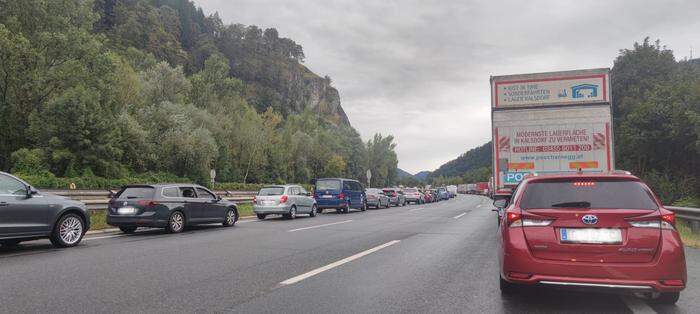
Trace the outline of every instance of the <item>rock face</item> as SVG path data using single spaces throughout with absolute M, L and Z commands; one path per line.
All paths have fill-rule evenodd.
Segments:
M 310 71 L 307 67 L 295 60 L 272 59 L 268 56 L 265 60 L 258 56 L 247 56 L 243 58 L 238 57 L 234 75 L 242 79 L 248 86 L 247 100 L 260 111 L 265 111 L 269 106 L 286 116 L 301 113 L 307 109 L 317 113 L 319 117 L 330 123 L 340 126 L 350 126 L 349 120 L 341 105 L 339 93 L 331 84 L 330 77 L 323 78 Z M 259 66 L 249 66 L 255 64 Z

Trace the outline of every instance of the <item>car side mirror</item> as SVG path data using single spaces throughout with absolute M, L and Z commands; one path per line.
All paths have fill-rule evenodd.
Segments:
M 505 208 L 508 204 L 508 200 L 504 198 L 502 198 L 494 201 L 493 204 L 496 208 Z
M 26 194 L 27 198 L 30 198 L 39 193 L 38 192 L 38 191 L 31 186 L 27 186 L 26 189 Z

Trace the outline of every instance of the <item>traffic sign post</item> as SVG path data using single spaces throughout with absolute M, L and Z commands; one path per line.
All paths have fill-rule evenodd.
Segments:
M 372 175 L 371 170 L 368 169 L 366 173 L 367 181 L 367 186 L 368 188 L 371 187 L 371 179 Z

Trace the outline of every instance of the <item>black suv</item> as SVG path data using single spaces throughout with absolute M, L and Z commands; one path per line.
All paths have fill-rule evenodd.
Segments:
M 124 186 L 109 202 L 107 217 L 107 224 L 121 228 L 119 229 L 126 233 L 132 233 L 139 227 L 156 227 L 165 228 L 167 232 L 176 233 L 183 231 L 184 227 L 188 225 L 212 223 L 222 223 L 225 227 L 233 226 L 239 217 L 236 204 L 222 199 L 211 191 L 201 186 L 192 184 L 157 184 L 155 185 L 132 185 Z
M 4 172 L 0 172 L 0 243 L 4 246 L 15 246 L 22 241 L 33 240 L 43 238 L 49 238 L 53 245 L 57 247 L 69 247 L 78 245 L 90 225 L 90 216 L 85 204 L 59 196 L 40 192 L 21 179 Z

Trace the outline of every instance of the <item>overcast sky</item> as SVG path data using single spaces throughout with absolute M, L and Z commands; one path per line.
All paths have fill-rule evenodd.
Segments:
M 563 1 L 529 1 L 365 0 L 194 0 L 208 14 L 217 11 L 225 23 L 253 24 L 263 28 L 275 27 L 281 36 L 290 38 L 303 46 L 308 67 L 320 76 L 329 75 L 340 92 L 342 105 L 352 124 L 366 141 L 376 132 L 395 135 L 400 168 L 412 173 L 434 169 L 468 150 L 490 140 L 490 111 L 489 76 L 496 75 L 603 67 L 611 67 L 620 49 L 629 48 L 647 35 L 674 50 L 677 60 L 689 56 L 692 46 L 700 57 L 700 0 L 674 1 Z

